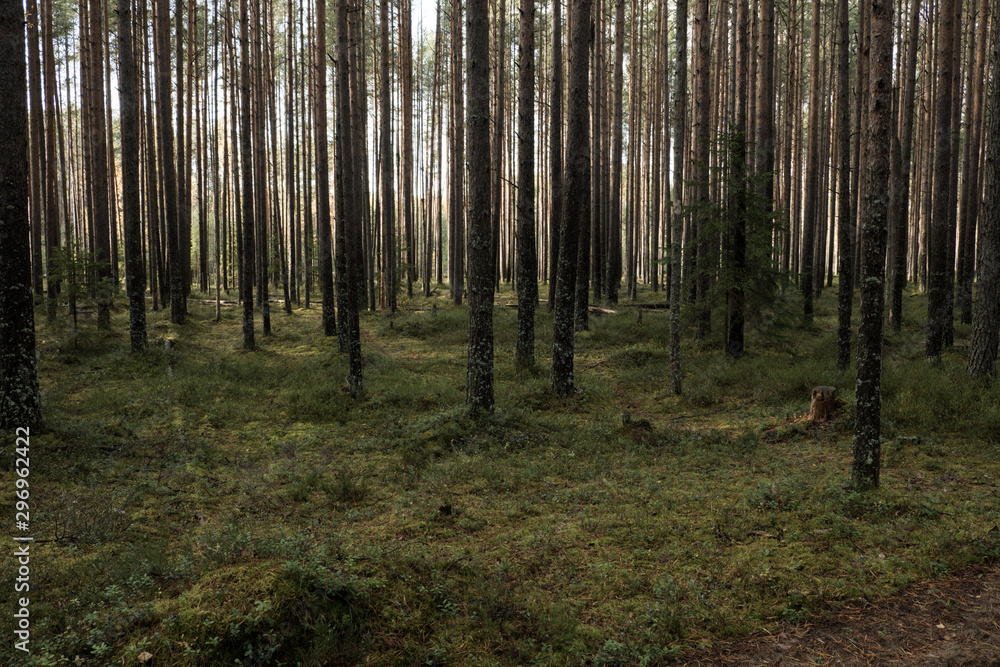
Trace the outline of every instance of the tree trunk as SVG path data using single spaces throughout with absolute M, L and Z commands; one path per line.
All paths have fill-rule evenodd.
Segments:
M 132 29 L 132 18 L 130 0 L 118 0 L 119 52 L 119 93 L 121 112 L 122 179 L 123 183 L 123 213 L 126 261 L 126 284 L 129 300 L 131 348 L 133 352 L 141 352 L 147 348 L 145 306 L 145 271 L 142 255 L 140 183 L 139 172 L 139 79 L 133 50 Z
M 865 197 L 862 212 L 861 299 L 857 371 L 855 432 L 854 436 L 852 482 L 861 491 L 879 486 L 881 427 L 881 382 L 885 260 L 887 230 L 890 134 L 892 109 L 891 90 L 892 21 L 893 13 L 891 0 L 872 0 L 869 58 L 870 84 L 869 120 L 868 124 Z
M 449 209 L 449 273 L 451 297 L 456 306 L 461 304 L 464 286 L 465 211 L 463 186 L 465 165 L 464 150 L 464 109 L 462 75 L 462 52 L 463 48 L 462 15 L 462 0 L 451 0 L 451 92 L 452 110 L 450 126 L 451 142 L 451 157 L 449 187 L 450 204 Z
M 854 268 L 853 261 L 854 239 L 854 221 L 852 215 L 850 188 L 850 166 L 849 61 L 848 41 L 849 23 L 847 0 L 838 0 L 837 37 L 837 106 L 836 110 L 838 169 L 837 205 L 838 220 L 837 230 L 839 242 L 838 255 L 838 325 L 837 370 L 843 373 L 850 365 L 852 331 L 851 326 L 854 290 Z
M 821 108 L 820 97 L 822 93 L 820 52 L 821 29 L 820 20 L 820 0 L 813 0 L 812 11 L 811 46 L 810 63 L 809 126 L 805 194 L 805 206 L 802 224 L 800 286 L 804 304 L 804 317 L 807 322 L 812 323 L 814 304 L 814 246 L 819 192 L 820 144 L 822 133 L 820 129 Z
M 984 171 L 985 187 L 984 213 L 980 229 L 977 261 L 978 267 L 978 282 L 969 357 L 968 372 L 972 377 L 995 378 L 998 343 L 1000 336 L 1000 23 L 994 15 L 991 28 L 987 104 L 983 134 L 987 142 Z
M 391 58 L 389 47 L 388 0 L 380 0 L 380 44 L 381 48 L 380 69 L 381 84 L 380 107 L 380 140 L 381 166 L 380 175 L 381 193 L 382 277 L 384 301 L 382 305 L 394 313 L 396 309 L 396 293 L 398 282 L 396 274 L 397 264 L 395 245 L 395 199 L 393 177 L 393 156 L 391 138 L 391 88 L 389 74 L 389 62 Z
M 935 363 L 939 362 L 944 342 L 948 316 L 949 270 L 947 264 L 948 253 L 947 248 L 954 240 L 948 238 L 950 216 L 949 212 L 952 138 L 951 120 L 952 102 L 952 86 L 955 42 L 954 37 L 954 27 L 959 0 L 941 0 L 939 45 L 937 55 L 938 78 L 935 100 L 936 114 L 934 162 L 934 189 L 930 247 L 928 257 L 928 316 L 925 354 L 928 360 Z
M 518 163 L 517 214 L 517 269 L 518 313 L 516 349 L 516 362 L 523 367 L 534 366 L 534 320 L 538 299 L 538 267 L 536 253 L 535 226 L 535 166 L 534 79 L 535 75 L 534 42 L 535 0 L 520 0 L 519 8 L 518 69 Z
M 979 167 L 982 141 L 982 107 L 985 67 L 985 53 L 988 40 L 989 4 L 986 0 L 981 0 L 980 5 L 976 38 L 970 40 L 970 60 L 975 46 L 975 61 L 969 63 L 968 87 L 970 91 L 966 108 L 967 139 L 962 184 L 960 245 L 959 253 L 958 298 L 962 324 L 972 324 L 972 288 L 975 266 L 975 252 L 976 230 L 979 212 L 981 184 Z
M 413 72 L 411 34 L 411 0 L 401 0 L 400 8 L 399 63 L 401 83 L 402 107 L 402 205 L 406 268 L 407 298 L 413 298 L 413 284 L 416 278 L 416 265 L 417 259 L 414 220 L 413 187 L 412 183 L 414 159 L 413 154 Z
M 252 351 L 255 347 L 253 316 L 253 289 L 255 264 L 254 227 L 255 214 L 254 207 L 254 189 L 251 138 L 252 134 L 250 104 L 250 50 L 249 21 L 247 0 L 240 0 L 240 112 L 241 116 L 240 129 L 240 153 L 242 173 L 242 277 L 241 282 L 243 289 L 243 348 Z
M 899 132 L 900 157 L 899 170 L 893 186 L 895 207 L 893 212 L 896 217 L 890 221 L 895 230 L 894 245 L 892 252 L 891 277 L 889 291 L 889 326 L 891 331 L 896 332 L 900 331 L 902 322 L 902 294 L 906 281 L 908 223 L 910 210 L 910 182 L 916 70 L 921 3 L 917 0 L 912 0 L 906 56 L 905 79 L 902 95 Z
M 683 169 L 685 152 L 687 97 L 687 0 L 677 0 L 677 22 L 675 35 L 677 43 L 675 84 L 677 91 L 675 95 L 673 176 L 671 262 L 670 297 L 670 359 L 671 391 L 678 395 L 682 392 L 680 343 L 681 259 L 684 213 L 684 177 Z
M 56 72 L 54 54 L 53 31 L 52 0 L 44 0 L 42 12 L 42 57 L 45 82 L 44 96 L 46 109 L 45 130 L 46 134 L 45 147 L 45 162 L 47 166 L 45 173 L 45 235 L 47 279 L 47 313 L 49 318 L 55 318 L 59 289 L 59 281 L 54 278 L 55 269 L 53 265 L 54 254 L 60 243 L 58 182 L 57 139 L 56 127 L 59 121 L 56 112 Z
M 0 291 L 4 296 L 0 301 L 0 428 L 7 430 L 19 429 L 17 435 L 31 435 L 26 430 L 41 425 L 41 407 L 36 365 L 29 215 L 29 193 L 27 81 L 25 62 L 24 12 L 21 3 L 0 4 L 0 97 L 4 102 L 0 115 L 0 144 L 5 148 L 0 153 L 0 210 L 5 211 L 0 220 Z
M 473 414 L 492 413 L 494 405 L 493 384 L 493 298 L 495 277 L 492 250 L 490 160 L 489 32 L 487 0 L 467 0 L 467 56 L 468 110 L 466 121 L 469 135 L 469 196 L 468 219 L 469 299 L 469 326 L 466 404 Z
M 348 384 L 354 398 L 360 397 L 363 387 L 359 321 L 358 317 L 360 284 L 350 266 L 359 253 L 360 229 L 357 191 L 351 185 L 355 183 L 354 167 L 363 168 L 363 164 L 355 165 L 351 89 L 351 81 L 353 73 L 348 22 L 348 0 L 338 0 L 336 4 L 336 81 L 337 89 L 335 187 L 337 211 L 337 277 L 340 312 L 341 337 L 348 339 L 342 342 L 342 348 L 348 352 L 349 362 Z M 319 1 L 317 9 L 321 8 L 323 0 Z
M 549 285 L 548 298 L 549 310 L 555 310 L 560 240 L 563 215 L 563 154 L 562 144 L 563 122 L 563 62 L 561 12 L 561 2 L 553 2 L 552 7 L 552 51 L 551 100 L 549 160 L 550 164 L 549 257 Z
M 743 284 L 746 279 L 747 262 L 746 255 L 747 211 L 746 172 L 746 144 L 749 90 L 749 78 L 748 11 L 747 0 L 737 0 L 735 65 L 736 107 L 734 134 L 731 138 L 731 194 L 735 203 L 730 238 L 730 283 L 728 291 L 728 323 L 726 351 L 731 358 L 738 359 L 744 353 L 744 328 L 745 324 L 744 307 L 745 297 Z
M 563 218 L 561 228 L 553 339 L 552 385 L 555 393 L 562 397 L 570 396 L 574 390 L 573 362 L 574 358 L 574 297 L 576 293 L 579 229 L 589 223 L 589 131 L 587 114 L 589 90 L 589 53 L 591 30 L 591 0 L 573 0 L 570 20 L 572 33 L 570 43 L 567 142 L 567 159 L 564 186 Z
M 695 300 L 696 340 L 703 340 L 711 331 L 711 310 L 706 297 L 709 284 L 707 263 L 709 248 L 707 233 L 709 198 L 709 165 L 712 128 L 710 124 L 712 95 L 711 90 L 710 49 L 711 28 L 709 20 L 709 0 L 697 0 L 693 40 L 696 48 L 694 80 L 695 91 L 694 100 L 694 159 L 692 178 L 695 187 L 694 200 L 697 221 L 693 228 L 695 264 Z

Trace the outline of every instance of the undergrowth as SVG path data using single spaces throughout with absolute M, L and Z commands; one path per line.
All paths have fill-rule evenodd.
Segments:
M 150 350 L 138 356 L 127 353 L 127 312 L 119 311 L 108 334 L 84 318 L 78 331 L 39 316 L 39 370 L 47 424 L 31 440 L 33 528 L 39 542 L 32 546 L 31 655 L 0 649 L 4 665 L 325 665 L 348 664 L 432 665 L 665 664 L 689 647 L 823 617 L 849 600 L 880 598 L 913 581 L 937 578 L 971 564 L 999 561 L 1000 391 L 965 379 L 964 327 L 938 367 L 923 362 L 922 297 L 907 300 L 913 325 L 887 337 L 883 379 L 883 487 L 863 495 L 848 489 L 855 374 L 835 372 L 834 294 L 828 289 L 809 328 L 788 317 L 791 301 L 748 328 L 746 355 L 736 362 L 722 354 L 719 336 L 694 344 L 685 323 L 683 396 L 673 396 L 668 383 L 667 313 L 623 302 L 576 336 L 576 395 L 558 399 L 548 389 L 552 316 L 543 306 L 537 316 L 536 367 L 521 370 L 513 361 L 516 314 L 506 289 L 495 308 L 497 413 L 476 421 L 463 408 L 468 311 L 439 297 L 406 301 L 399 313 L 362 313 L 366 393 L 360 402 L 351 398 L 336 341 L 320 335 L 318 310 L 272 311 L 273 334 L 252 354 L 240 350 L 239 320 L 230 309 L 215 323 L 214 306 L 191 300 L 189 325 L 171 326 L 162 311 L 149 313 Z M 814 426 L 804 420 L 812 386 L 837 386 L 840 406 L 833 422 Z M 14 560 L 7 554 L 0 586 L 13 589 Z M 14 497 L 8 484 L 1 500 L 10 507 Z M 662 294 L 641 293 L 646 302 L 662 301 Z

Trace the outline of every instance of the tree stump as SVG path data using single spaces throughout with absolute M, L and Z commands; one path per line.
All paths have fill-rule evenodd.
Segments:
M 808 417 L 809 421 L 814 422 L 826 421 L 836 409 L 836 388 L 829 386 L 820 386 L 813 389 Z

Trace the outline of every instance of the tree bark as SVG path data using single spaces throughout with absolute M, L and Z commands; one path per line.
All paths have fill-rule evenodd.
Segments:
M 589 131 L 587 114 L 589 91 L 589 52 L 591 32 L 591 0 L 573 0 L 570 20 L 572 33 L 570 43 L 567 142 L 567 159 L 564 186 L 563 218 L 561 228 L 553 339 L 552 386 L 557 396 L 566 397 L 574 392 L 574 297 L 576 293 L 579 229 L 589 223 Z
M 139 175 L 140 136 L 139 127 L 139 81 L 135 58 L 133 52 L 131 0 L 118 0 L 119 52 L 119 92 L 121 111 L 122 179 L 123 183 L 123 215 L 125 242 L 127 288 L 129 300 L 131 348 L 133 352 L 141 352 L 147 348 L 145 305 L 145 270 L 142 254 L 140 180 Z
M 852 214 L 850 186 L 850 158 L 849 65 L 850 55 L 848 48 L 849 17 L 847 0 L 838 0 L 837 53 L 837 102 L 836 115 L 838 147 L 837 228 L 839 242 L 838 253 L 838 321 L 837 370 L 843 373 L 850 365 L 852 331 L 851 325 L 854 291 L 854 266 L 853 262 L 854 238 L 854 222 Z
M 247 0 L 240 0 L 240 112 L 241 116 L 240 129 L 240 153 L 242 173 L 242 259 L 243 315 L 242 328 L 244 349 L 252 351 L 255 347 L 253 312 L 253 289 L 255 264 L 254 229 L 255 212 L 254 207 L 254 190 L 251 137 L 252 133 L 250 107 L 250 50 L 249 21 Z
M 996 365 L 998 345 L 1000 338 L 1000 22 L 994 15 L 991 27 L 987 103 L 983 134 L 987 142 L 984 173 L 985 187 L 984 215 L 980 226 L 977 262 L 978 266 L 978 281 L 968 366 L 968 373 L 974 377 L 992 378 L 996 376 Z
M 855 431 L 853 442 L 852 483 L 861 491 L 879 486 L 881 429 L 881 385 L 885 258 L 887 233 L 890 131 L 892 110 L 891 87 L 892 20 L 893 13 L 891 0 L 872 0 L 869 63 L 870 100 L 867 138 L 868 152 L 865 177 L 866 183 L 862 214 L 861 299 L 857 371 Z
M 393 177 L 393 157 L 391 137 L 391 88 L 389 74 L 389 63 L 391 56 L 389 49 L 389 23 L 388 0 L 380 0 L 380 44 L 381 48 L 380 69 L 381 84 L 380 97 L 380 143 L 381 161 L 380 166 L 381 208 L 382 260 L 383 307 L 388 308 L 393 314 L 396 310 L 396 293 L 398 282 L 396 273 L 397 263 L 395 244 L 395 199 Z
M 30 429 L 40 425 L 42 417 L 36 365 L 29 214 L 29 190 L 27 80 L 25 64 L 24 12 L 21 3 L 0 3 L 0 99 L 5 100 L 0 112 L 0 166 L 0 227 L 0 291 L 4 295 L 0 302 L 0 429 Z
M 687 99 L 687 0 L 677 0 L 677 21 L 675 36 L 677 42 L 675 83 L 676 87 L 674 121 L 673 191 L 671 211 L 672 216 L 670 298 L 670 367 L 671 391 L 678 396 L 682 391 L 681 358 L 680 348 L 681 258 L 684 215 L 684 176 Z
M 469 205 L 468 209 L 469 309 L 469 329 L 466 404 L 473 414 L 492 413 L 494 406 L 493 383 L 493 299 L 495 275 L 492 252 L 490 144 L 489 45 L 488 0 L 467 0 L 467 71 L 468 99 L 467 124 L 469 136 Z
M 930 246 L 928 257 L 928 318 L 925 356 L 929 361 L 938 363 L 944 343 L 948 314 L 948 294 L 951 288 L 948 283 L 947 246 L 954 243 L 948 238 L 951 165 L 952 137 L 951 121 L 952 103 L 952 86 L 955 42 L 954 37 L 954 26 L 959 0 L 941 0 L 939 45 L 937 55 L 938 78 L 935 98 L 936 116 L 934 160 L 934 188 Z
M 562 146 L 563 128 L 563 62 L 561 12 L 561 2 L 557 1 L 552 4 L 552 51 L 551 100 L 549 160 L 550 164 L 549 257 L 549 285 L 548 298 L 549 310 L 555 310 L 560 240 L 563 215 L 563 150 Z
M 518 69 L 518 133 L 517 245 L 517 273 L 518 313 L 515 361 L 522 367 L 534 366 L 534 345 L 535 335 L 534 320 L 538 299 L 538 269 L 536 253 L 535 224 L 535 139 L 534 79 L 535 75 L 534 42 L 535 0 L 520 0 L 519 8 Z
M 357 116 L 352 99 L 352 80 L 355 72 L 348 23 L 348 0 L 338 0 L 336 4 L 336 27 L 337 33 L 336 52 L 337 84 L 336 144 L 337 156 L 335 162 L 337 217 L 337 265 L 338 292 L 340 308 L 342 347 L 347 353 L 349 362 L 348 385 L 353 397 L 360 398 L 363 391 L 362 359 L 360 341 L 359 310 L 364 277 L 360 265 L 361 215 L 356 186 L 358 180 L 354 169 L 366 169 L 365 160 L 355 161 L 356 140 L 354 127 Z

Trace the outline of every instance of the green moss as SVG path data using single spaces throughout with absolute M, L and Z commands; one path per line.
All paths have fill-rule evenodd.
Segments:
M 1000 389 L 966 382 L 962 347 L 946 352 L 939 367 L 925 365 L 919 321 L 888 338 L 883 389 L 883 487 L 867 495 L 844 490 L 850 473 L 854 377 L 835 373 L 834 292 L 827 290 L 808 329 L 780 308 L 751 325 L 745 357 L 735 363 L 720 354 L 718 340 L 683 341 L 684 396 L 669 393 L 666 313 L 645 312 L 641 324 L 629 304 L 591 321 L 591 330 L 576 337 L 576 395 L 560 400 L 548 390 L 552 315 L 538 310 L 535 368 L 514 365 L 515 297 L 504 287 L 496 311 L 496 414 L 471 420 L 464 407 L 467 312 L 439 296 L 405 302 L 399 313 L 362 313 L 366 398 L 356 402 L 347 391 L 347 365 L 334 340 L 320 335 L 318 309 L 272 312 L 273 333 L 254 354 L 239 350 L 239 318 L 192 300 L 190 325 L 174 327 L 163 312 L 149 312 L 150 351 L 132 356 L 121 333 L 101 334 L 87 321 L 78 332 L 39 317 L 40 371 L 47 431 L 31 438 L 36 535 L 60 540 L 38 545 L 37 649 L 28 664 L 135 664 L 145 651 L 167 665 L 253 664 L 660 664 L 699 642 L 820 618 L 848 600 L 886 596 L 910 581 L 938 577 L 969 564 L 1000 561 L 995 490 L 1000 474 Z M 819 426 L 804 421 L 812 386 L 837 385 L 841 404 L 834 421 Z M 113 318 L 114 331 L 124 331 L 124 310 Z M 641 290 L 646 303 L 663 298 Z M 0 586 L 13 585 L 6 567 Z M 923 298 L 906 302 L 917 313 Z

